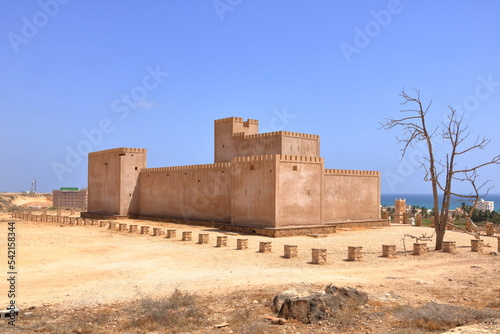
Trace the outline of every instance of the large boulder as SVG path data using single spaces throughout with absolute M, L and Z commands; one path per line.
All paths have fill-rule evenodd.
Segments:
M 282 292 L 274 297 L 271 306 L 272 311 L 278 313 L 281 309 L 282 306 L 286 299 L 290 298 L 291 299 L 299 298 L 308 296 L 312 294 L 310 291 L 303 291 L 305 290 L 298 291 L 294 289 L 290 289 Z
M 366 293 L 353 288 L 347 287 L 339 288 L 329 284 L 325 289 L 325 293 L 317 293 L 302 297 L 289 297 L 285 299 L 278 313 L 278 317 L 288 319 L 292 318 L 307 323 L 312 323 L 326 318 L 334 317 L 339 309 L 351 307 L 357 307 L 367 303 L 368 297 Z
M 351 287 L 345 287 L 339 288 L 330 283 L 325 289 L 325 293 L 335 295 L 347 301 L 352 305 L 356 305 L 357 306 L 366 304 L 368 301 L 368 297 L 367 293 L 361 291 Z

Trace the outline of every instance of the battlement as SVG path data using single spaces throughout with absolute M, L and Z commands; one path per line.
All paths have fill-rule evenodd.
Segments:
M 248 126 L 249 124 L 253 124 L 258 125 L 259 123 L 259 121 L 254 119 L 249 119 L 245 121 L 244 118 L 236 117 L 229 117 L 227 118 L 219 119 L 215 120 L 215 123 L 224 123 L 237 122 L 244 123 L 244 126 Z
M 301 162 L 306 162 L 311 163 L 309 162 L 323 163 L 325 158 L 319 157 L 303 156 L 291 155 L 280 155 L 280 161 L 284 161 Z
M 89 156 L 92 156 L 106 154 L 111 154 L 115 153 L 119 154 L 128 153 L 146 153 L 147 149 L 135 148 L 131 148 L 119 147 L 121 148 L 116 148 L 105 150 L 93 152 L 89 152 Z
M 320 136 L 319 135 L 300 133 L 294 132 L 282 131 L 285 136 L 294 137 L 306 138 L 313 139 L 319 139 Z
M 269 161 L 282 161 L 301 162 L 305 162 L 309 163 L 314 162 L 319 163 L 323 163 L 324 159 L 320 157 L 299 156 L 291 155 L 281 155 L 275 154 L 277 155 L 266 155 L 254 156 L 240 157 L 236 157 L 231 161 L 238 162 L 246 162 Z
M 233 157 L 232 162 L 248 162 L 267 161 L 276 161 L 276 160 L 279 155 L 261 155 L 257 156 L 237 157 Z
M 169 171 L 200 170 L 204 170 L 213 169 L 211 170 L 220 169 L 229 169 L 230 167 L 230 163 L 218 163 L 216 164 L 205 164 L 195 165 L 177 166 L 167 167 L 149 168 L 145 168 L 141 170 L 141 173 L 168 172 Z
M 319 135 L 300 133 L 285 131 L 274 131 L 276 132 L 271 132 L 255 134 L 248 135 L 243 132 L 234 133 L 233 136 L 238 137 L 244 137 L 245 139 L 258 138 L 268 137 L 283 136 L 299 138 L 307 138 L 317 140 L 319 139 Z
M 328 174 L 333 175 L 352 175 L 367 176 L 371 176 L 376 177 L 380 176 L 380 172 L 378 171 L 372 171 L 356 170 L 352 170 L 332 169 L 325 169 L 325 174 L 328 175 Z

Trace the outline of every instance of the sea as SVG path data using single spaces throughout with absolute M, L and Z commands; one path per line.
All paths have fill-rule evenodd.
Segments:
M 433 198 L 432 194 L 381 194 L 381 204 L 384 206 L 395 206 L 395 199 L 406 199 L 406 203 L 407 205 L 423 207 L 430 209 L 433 207 Z M 486 201 L 494 201 L 495 211 L 500 209 L 500 194 L 489 194 L 481 199 L 483 199 Z M 472 204 L 462 198 L 454 197 L 452 196 L 451 204 L 450 205 L 450 209 L 455 209 L 458 207 L 460 207 L 462 202 L 466 202 L 468 206 Z M 440 199 L 440 205 L 441 203 L 441 197 Z

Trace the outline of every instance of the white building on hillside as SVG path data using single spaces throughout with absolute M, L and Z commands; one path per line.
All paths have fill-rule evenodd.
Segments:
M 482 199 L 480 199 L 476 207 L 477 210 L 490 211 L 494 211 L 494 201 L 486 201 Z

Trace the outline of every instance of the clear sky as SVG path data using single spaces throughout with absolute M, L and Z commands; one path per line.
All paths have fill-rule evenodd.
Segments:
M 492 0 L 407 0 L 393 1 L 298 0 L 112 1 L 41 0 L 39 1 L 0 1 L 0 153 L 0 191 L 29 191 L 32 179 L 37 178 L 38 192 L 49 192 L 64 186 L 87 187 L 87 152 L 119 147 L 148 148 L 148 167 L 213 163 L 213 120 L 232 116 L 259 119 L 262 132 L 284 130 L 321 135 L 321 152 L 327 168 L 375 170 L 382 171 L 382 193 L 430 193 L 430 184 L 422 180 L 423 172 L 412 167 L 419 158 L 419 149 L 412 150 L 410 159 L 402 160 L 395 137 L 399 132 L 381 130 L 378 123 L 401 110 L 399 91 L 414 87 L 420 90 L 424 101 L 434 100 L 429 121 L 440 123 L 448 105 L 463 109 L 473 136 L 480 134 L 493 139 L 487 149 L 467 158 L 464 164 L 480 162 L 500 153 L 499 115 L 500 101 L 500 1 Z M 481 177 L 497 187 L 491 192 L 500 193 L 499 165 L 483 170 Z M 461 185 L 457 185 L 456 191 L 468 191 Z M 439 143 L 436 148 L 441 151 L 447 146 Z

